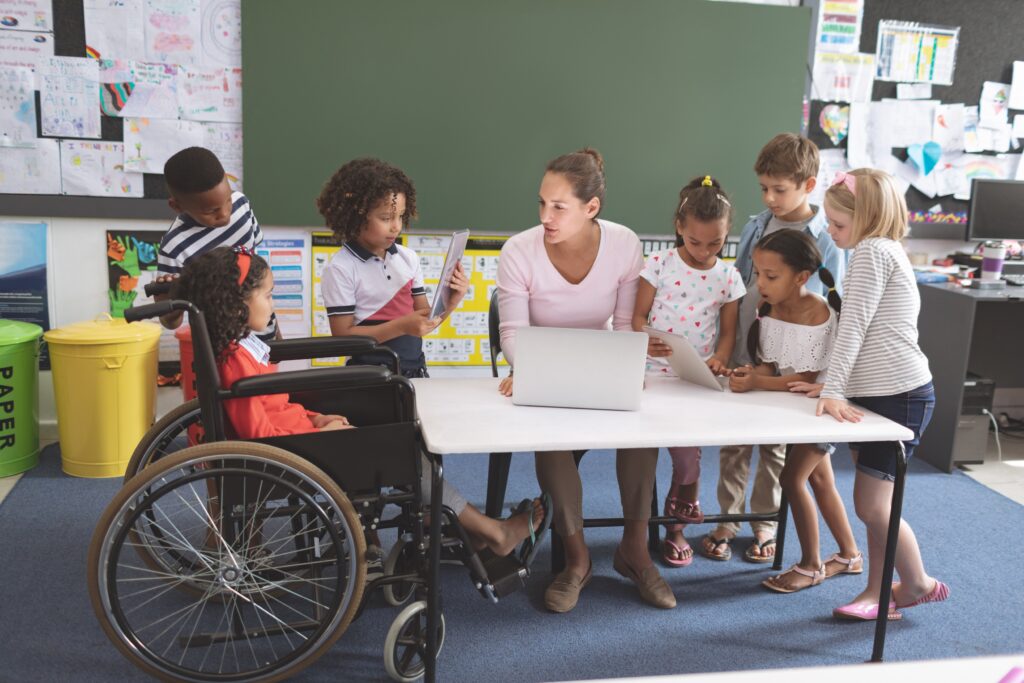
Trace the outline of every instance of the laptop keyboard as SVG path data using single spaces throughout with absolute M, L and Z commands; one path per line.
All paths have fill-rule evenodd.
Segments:
M 1005 281 L 1009 284 L 1015 286 L 1024 286 L 1024 274 L 1003 274 L 1002 276 Z

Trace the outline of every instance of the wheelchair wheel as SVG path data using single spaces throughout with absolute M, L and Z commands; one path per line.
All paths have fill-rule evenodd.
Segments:
M 137 445 L 127 466 L 124 478 L 126 483 L 136 474 L 150 464 L 160 459 L 195 444 L 198 437 L 202 437 L 202 422 L 198 400 L 193 399 L 176 407 L 161 418 L 145 434 Z
M 415 572 L 418 559 L 414 542 L 407 536 L 400 536 L 390 551 L 383 565 L 383 572 L 385 576 Z M 406 603 L 415 592 L 416 584 L 412 582 L 400 582 L 383 585 L 383 594 L 385 601 L 392 606 L 400 606 Z
M 165 681 L 276 681 L 293 675 L 313 662 L 341 636 L 359 608 L 365 579 L 365 544 L 359 519 L 346 495 L 322 470 L 292 453 L 260 443 L 222 442 L 195 446 L 157 461 L 129 482 L 107 506 L 93 535 L 87 564 L 91 603 L 105 633 L 131 662 Z M 163 535 L 143 546 L 138 540 L 158 527 Z M 219 504 L 211 508 L 208 493 L 211 488 L 221 493 Z
M 427 617 L 427 601 L 418 601 L 409 605 L 400 612 L 390 627 L 385 641 L 384 652 L 385 667 L 390 677 L 398 683 L 410 683 L 422 677 L 425 671 L 425 665 L 422 655 L 426 647 Z M 445 633 L 445 621 L 442 613 L 437 636 L 437 655 L 442 650 Z

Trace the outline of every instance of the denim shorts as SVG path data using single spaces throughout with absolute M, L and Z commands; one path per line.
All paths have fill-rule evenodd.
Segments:
M 911 430 L 914 435 L 912 440 L 903 442 L 907 458 L 910 458 L 932 416 L 935 405 L 935 396 L 933 383 L 928 383 L 910 391 L 894 395 L 871 397 L 851 398 L 850 402 L 882 416 Z M 851 449 L 858 452 L 856 468 L 860 471 L 877 478 L 890 481 L 895 481 L 899 448 L 897 442 L 864 442 L 850 444 Z

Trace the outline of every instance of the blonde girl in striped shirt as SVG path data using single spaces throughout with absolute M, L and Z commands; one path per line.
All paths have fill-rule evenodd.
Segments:
M 816 395 L 820 391 L 817 415 L 829 414 L 837 420 L 857 422 L 863 414 L 856 405 L 910 428 L 915 438 L 903 443 L 909 458 L 931 417 L 936 402 L 927 360 L 918 345 L 917 320 L 921 302 L 911 265 L 899 241 L 907 234 L 907 206 L 891 175 L 872 169 L 860 169 L 838 174 L 825 196 L 824 206 L 830 234 L 838 247 L 852 250 L 844 283 L 843 313 L 840 319 L 824 386 L 796 383 L 791 389 Z M 836 618 L 866 620 L 877 617 L 884 555 L 899 445 L 889 442 L 850 444 L 857 468 L 854 491 L 856 513 L 868 528 L 868 586 L 848 604 L 832 610 Z M 950 587 L 926 573 L 915 535 L 906 520 L 901 521 L 895 564 L 901 582 L 894 584 L 889 608 L 890 618 L 900 618 L 896 609 L 947 599 Z

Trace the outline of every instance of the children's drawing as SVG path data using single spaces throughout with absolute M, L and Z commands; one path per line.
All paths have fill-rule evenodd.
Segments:
M 125 170 L 130 172 L 161 173 L 168 158 L 176 152 L 187 147 L 204 145 L 205 139 L 205 132 L 202 124 L 190 121 L 151 119 L 153 118 L 125 118 L 124 134 L 125 155 L 124 162 Z
M 34 147 L 36 143 L 36 114 L 34 89 L 35 75 L 29 67 L 0 67 L 0 147 Z
M 63 192 L 70 195 L 129 197 L 143 197 L 143 175 L 139 173 L 126 173 L 124 169 L 124 144 L 119 142 L 94 142 L 63 140 L 61 144 L 61 172 Z
M 41 112 L 41 134 L 46 136 L 88 138 L 100 138 L 100 119 L 99 72 L 96 60 L 86 58 L 64 57 L 48 57 L 39 80 Z
M 145 0 L 144 15 L 147 60 L 157 62 L 166 62 L 180 64 L 191 64 L 197 61 L 200 36 L 200 0 Z
M 208 66 L 218 65 L 241 67 L 241 0 L 202 0 L 202 38 L 203 62 Z

